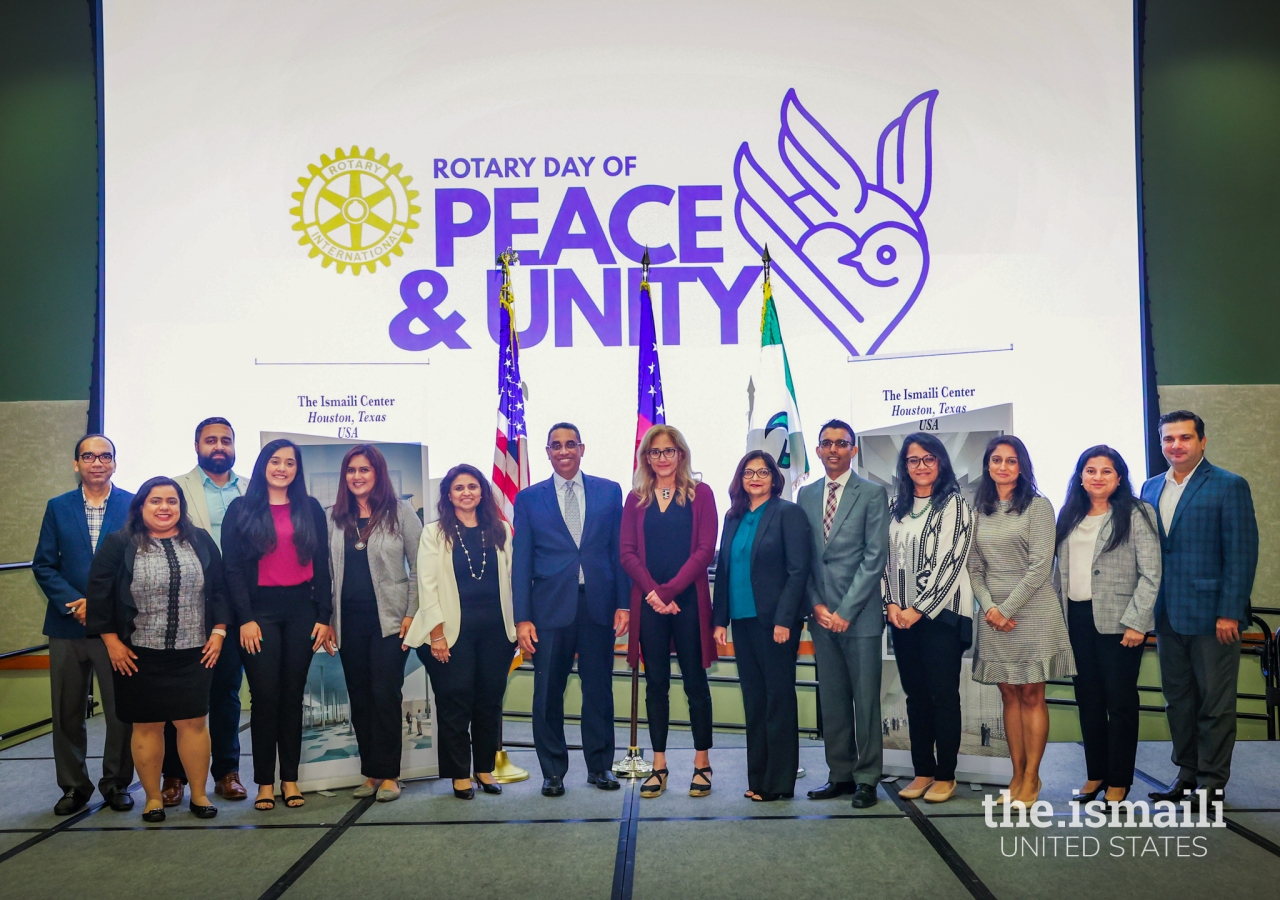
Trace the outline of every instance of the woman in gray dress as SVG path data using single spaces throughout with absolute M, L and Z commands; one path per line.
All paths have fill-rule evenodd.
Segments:
M 985 612 L 985 624 L 976 626 L 977 639 L 973 670 L 974 681 L 998 686 L 1002 694 L 1005 731 L 1013 768 L 1009 797 L 1029 804 L 1037 800 L 1041 786 L 1039 767 L 1047 743 L 1049 720 L 1044 688 L 1046 680 L 1075 676 L 1076 670 L 1065 620 L 1052 580 L 1055 545 L 1055 517 L 1051 503 L 1037 492 L 1032 464 L 1022 440 L 1002 434 L 987 444 L 975 500 L 977 511 L 975 542 L 967 563 L 975 598 Z

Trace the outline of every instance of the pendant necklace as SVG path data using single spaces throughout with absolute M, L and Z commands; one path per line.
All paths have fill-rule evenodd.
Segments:
M 662 488 L 660 492 L 663 500 L 670 500 L 672 493 L 671 489 L 667 488 Z
M 487 555 L 484 551 L 482 536 L 482 562 L 479 576 L 475 573 L 469 551 L 463 539 L 463 535 L 460 526 L 455 525 L 455 530 L 457 537 L 458 544 L 462 547 L 467 563 L 468 570 L 472 579 L 476 581 L 482 581 L 484 577 L 487 564 Z
M 368 539 L 372 524 L 372 520 L 362 529 L 358 530 L 357 535 L 357 540 L 354 544 L 354 549 L 358 551 L 362 551 L 366 549 Z

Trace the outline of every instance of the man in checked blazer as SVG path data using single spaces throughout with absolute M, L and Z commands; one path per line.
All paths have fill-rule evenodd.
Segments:
M 554 471 L 551 478 L 520 491 L 514 502 L 512 560 L 512 602 L 520 649 L 534 663 L 533 732 L 535 747 L 544 777 L 542 795 L 552 797 L 563 796 L 569 757 L 564 732 L 564 694 L 576 654 L 582 696 L 581 733 L 589 783 L 605 791 L 621 787 L 611 770 L 615 750 L 612 675 L 615 638 L 626 634 L 629 626 L 630 582 L 620 565 L 621 487 L 615 482 L 581 473 L 581 458 L 586 450 L 577 427 L 569 423 L 557 423 L 549 431 L 546 451 Z
M 1258 534 L 1249 485 L 1245 479 L 1205 460 L 1206 437 L 1203 419 L 1192 412 L 1178 409 L 1159 418 L 1162 451 L 1171 469 L 1143 484 L 1142 498 L 1157 509 L 1162 547 L 1163 575 L 1156 605 L 1156 630 L 1163 691 L 1173 747 L 1172 760 L 1179 768 L 1177 779 L 1168 791 L 1151 793 L 1152 799 L 1178 801 L 1198 787 L 1220 793 L 1228 781 L 1236 731 L 1236 695 L 1240 656 L 1240 632 L 1250 619 L 1250 598 L 1258 556 Z
M 811 799 L 826 799 L 852 793 L 854 808 L 867 808 L 877 803 L 876 788 L 882 774 L 881 685 L 881 639 L 884 623 L 881 583 L 887 561 L 889 538 L 888 500 L 885 488 L 857 476 L 850 467 L 857 450 L 853 428 L 841 420 L 831 420 L 820 429 L 817 451 L 826 471 L 825 479 L 802 487 L 796 502 L 808 517 L 814 542 L 807 602 L 812 615 L 810 627 L 818 673 L 826 759 L 829 767 L 828 784 L 807 793 Z

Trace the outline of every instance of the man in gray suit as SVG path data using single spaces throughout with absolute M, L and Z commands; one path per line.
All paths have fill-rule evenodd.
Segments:
M 889 552 L 888 497 L 885 489 L 854 474 L 850 467 L 857 450 L 853 428 L 841 420 L 831 420 L 821 428 L 817 450 L 827 474 L 823 481 L 802 487 L 797 502 L 809 518 L 814 541 L 808 599 L 811 611 L 810 628 L 817 666 L 826 756 L 829 769 L 828 784 L 807 793 L 811 799 L 826 799 L 852 793 L 853 808 L 867 808 L 877 804 L 876 786 L 882 774 L 881 689 L 881 637 L 884 625 L 881 583 Z

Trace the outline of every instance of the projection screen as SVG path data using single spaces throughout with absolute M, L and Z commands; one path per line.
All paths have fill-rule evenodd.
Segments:
M 640 260 L 647 246 L 667 420 L 688 436 L 695 466 L 721 500 L 746 439 L 750 381 L 760 354 L 761 250 L 769 247 L 778 314 L 815 478 L 817 426 L 835 416 L 864 431 L 909 432 L 946 416 L 1004 407 L 1007 427 L 1027 442 L 1044 492 L 1058 504 L 1076 455 L 1092 443 L 1111 443 L 1141 472 L 1145 449 L 1133 7 L 1129 1 L 793 0 L 789 2 L 383 2 L 369 7 L 325 0 L 185 3 L 103 0 L 101 13 L 104 195 L 104 426 L 118 446 L 122 486 L 191 467 L 194 423 L 217 414 L 235 424 L 245 473 L 265 432 L 430 445 L 432 476 L 461 461 L 492 468 L 497 398 L 495 255 L 509 245 L 519 252 L 514 281 L 534 480 L 551 473 L 540 447 L 552 422 L 576 422 L 586 443 L 585 471 L 629 482 L 635 436 Z

